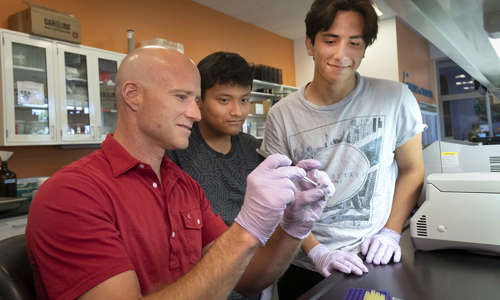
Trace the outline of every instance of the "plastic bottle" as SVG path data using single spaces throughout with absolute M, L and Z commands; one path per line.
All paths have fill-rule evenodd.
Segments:
M 17 195 L 17 179 L 16 174 L 8 169 L 7 161 L 2 161 L 1 163 L 0 174 L 0 197 L 16 197 Z

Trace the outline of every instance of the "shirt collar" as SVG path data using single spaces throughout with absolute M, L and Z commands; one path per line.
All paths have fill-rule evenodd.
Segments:
M 109 162 L 111 167 L 113 176 L 117 177 L 127 172 L 135 167 L 140 164 L 146 164 L 134 158 L 114 137 L 113 134 L 107 134 L 105 141 L 101 144 L 101 148 L 105 156 Z M 161 170 L 171 170 L 170 174 L 171 174 L 176 178 L 182 171 L 176 164 L 171 161 L 169 157 L 165 154 L 162 161 L 161 166 Z
M 114 137 L 112 134 L 108 134 L 105 140 L 101 145 L 103 151 L 105 156 L 109 162 L 112 170 L 113 176 L 117 177 L 133 168 L 141 162 L 130 155 L 127 151 Z

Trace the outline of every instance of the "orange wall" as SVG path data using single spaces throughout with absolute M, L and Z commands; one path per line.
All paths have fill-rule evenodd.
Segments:
M 126 30 L 130 28 L 134 29 L 136 45 L 141 41 L 159 37 L 169 40 L 182 43 L 185 49 L 185 53 L 197 62 L 210 53 L 221 50 L 237 52 L 251 62 L 264 64 L 283 69 L 283 78 L 284 84 L 295 85 L 295 79 L 293 47 L 293 41 L 257 27 L 243 22 L 188 0 L 30 0 L 31 2 L 72 14 L 79 19 L 81 24 L 82 44 L 94 47 L 120 52 L 127 53 L 127 43 Z M 0 0 L 0 27 L 7 28 L 7 17 L 26 8 L 22 0 Z
M 283 84 L 295 86 L 295 72 L 293 48 L 293 41 L 205 7 L 188 0 L 30 0 L 31 2 L 72 14 L 80 20 L 81 26 L 82 44 L 98 48 L 125 53 L 127 49 L 127 39 L 126 30 L 130 28 L 135 30 L 136 46 L 141 41 L 158 37 L 184 44 L 185 54 L 197 62 L 207 55 L 215 51 L 229 51 L 239 53 L 250 62 L 269 65 L 283 70 Z M 9 168 L 17 173 L 19 178 L 37 176 L 48 176 L 61 167 L 94 150 L 90 148 L 78 149 L 64 149 L 54 146 L 34 147 L 0 147 L 0 150 L 15 151 L 14 155 L 9 161 Z M 7 28 L 7 17 L 27 8 L 22 0 L 0 0 L 0 28 Z
M 407 72 L 410 76 L 404 81 L 412 83 L 420 87 L 432 91 L 433 95 L 432 99 L 423 95 L 414 93 L 415 96 L 418 101 L 434 104 L 436 104 L 437 89 L 436 88 L 435 71 L 433 62 L 430 56 L 429 44 L 427 40 L 422 37 L 405 23 L 398 18 L 396 18 L 397 51 L 398 53 L 398 65 L 399 81 L 403 83 L 403 72 Z

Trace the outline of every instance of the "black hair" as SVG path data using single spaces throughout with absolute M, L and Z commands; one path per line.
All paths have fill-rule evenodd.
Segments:
M 236 53 L 224 52 L 215 52 L 202 59 L 197 65 L 201 78 L 201 96 L 203 101 L 206 90 L 217 84 L 222 85 L 228 84 L 231 85 L 238 85 L 251 88 L 253 79 L 254 67 L 249 65 L 245 59 Z
M 370 1 L 368 0 L 315 0 L 307 14 L 305 21 L 306 25 L 306 36 L 310 39 L 312 44 L 314 45 L 315 38 L 318 32 L 325 31 L 330 28 L 338 11 L 353 11 L 358 12 L 362 15 L 364 20 L 363 31 L 363 39 L 367 47 L 373 43 L 377 37 L 378 27 L 378 17 Z

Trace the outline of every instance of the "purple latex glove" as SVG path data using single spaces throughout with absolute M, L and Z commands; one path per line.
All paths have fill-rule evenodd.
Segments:
M 320 217 L 327 202 L 326 200 L 334 194 L 335 189 L 328 175 L 325 172 L 317 170 L 320 166 L 320 161 L 309 159 L 298 162 L 296 166 L 302 168 L 307 171 L 307 176 L 314 181 L 320 184 L 316 187 L 300 178 L 294 180 L 297 189 L 295 201 L 287 207 L 280 225 L 283 230 L 293 237 L 300 239 L 304 239 L 311 231 L 314 224 Z
M 303 177 L 307 174 L 303 169 L 295 166 L 291 166 L 291 160 L 286 156 L 279 154 L 274 154 L 269 156 L 247 176 L 247 184 L 244 202 L 240 211 L 235 220 L 235 221 L 255 237 L 264 245 L 273 233 L 279 223 L 288 204 L 294 201 L 295 197 L 296 188 L 292 180 Z
M 366 239 L 361 245 L 361 253 L 366 256 L 365 260 L 367 263 L 382 264 L 387 264 L 390 260 L 392 256 L 394 261 L 396 263 L 400 262 L 401 258 L 401 249 L 399 243 L 401 236 L 400 234 L 388 228 L 382 228 L 379 232 L 370 238 Z
M 362 259 L 358 256 L 356 254 L 340 250 L 335 250 L 331 251 L 322 244 L 318 244 L 308 252 L 308 256 L 313 262 L 316 268 L 322 275 L 326 277 L 330 276 L 332 271 L 335 269 L 347 274 L 353 273 L 357 275 L 361 275 L 369 271 L 363 263 Z

